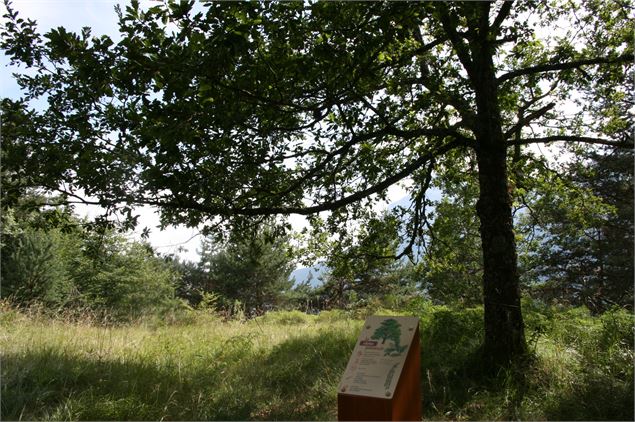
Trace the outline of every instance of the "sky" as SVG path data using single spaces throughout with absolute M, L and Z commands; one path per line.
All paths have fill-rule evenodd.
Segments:
M 13 0 L 12 6 L 22 18 L 29 18 L 37 21 L 39 33 L 43 33 L 63 25 L 68 31 L 79 32 L 82 27 L 91 27 L 93 36 L 108 35 L 115 40 L 118 39 L 117 17 L 113 7 L 118 4 L 124 9 L 128 1 L 120 0 Z M 149 241 L 161 254 L 176 254 L 183 258 L 194 262 L 198 260 L 198 250 L 201 239 L 197 229 L 183 226 L 172 226 L 162 230 L 158 229 L 159 219 L 156 210 L 150 207 L 138 208 L 139 225 L 133 237 L 139 238 L 144 226 L 151 229 Z M 11 75 L 11 69 L 7 67 L 8 59 L 0 53 L 0 97 L 20 98 L 20 90 Z M 389 203 L 400 201 L 407 195 L 405 188 L 395 185 L 388 189 L 388 203 L 377 205 L 379 209 L 387 207 Z M 100 214 L 100 207 L 76 206 L 76 212 L 83 216 L 94 217 Z M 306 220 L 303 216 L 294 215 L 289 218 L 294 229 L 299 230 L 307 226 Z M 140 5 L 144 7 L 157 2 L 142 0 Z M 6 10 L 4 4 L 0 4 L 0 14 L 4 14 Z

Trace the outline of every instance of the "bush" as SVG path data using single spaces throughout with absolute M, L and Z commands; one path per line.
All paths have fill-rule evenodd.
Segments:
M 118 320 L 129 320 L 155 314 L 160 314 L 179 305 L 174 290 L 179 275 L 168 263 L 154 256 L 152 251 L 146 246 L 137 242 L 129 242 L 124 238 L 113 235 L 99 237 L 90 235 L 82 244 L 82 252 L 72 258 L 72 266 L 69 271 L 80 295 L 79 305 L 93 310 L 107 313 Z
M 633 348 L 635 340 L 635 334 L 634 330 L 635 324 L 635 316 L 631 313 L 623 309 L 616 307 L 601 315 L 600 319 L 601 325 L 600 332 L 598 338 L 599 347 L 607 351 L 613 348 Z
M 541 375 L 533 379 L 539 384 L 531 388 L 544 393 L 540 400 L 543 414 L 549 419 L 588 420 L 632 420 L 634 391 L 633 382 L 633 364 L 635 357 L 633 350 L 633 329 L 635 320 L 633 314 L 621 309 L 613 309 L 598 317 L 592 317 L 586 307 L 578 307 L 555 313 L 547 326 L 537 368 Z
M 21 305 L 28 305 L 38 301 L 52 307 L 64 306 L 73 288 L 63 263 L 60 259 L 59 233 L 53 232 L 49 234 L 38 230 L 25 230 L 4 240 L 1 265 L 2 287 L 2 297 L 10 298 L 15 303 Z
M 598 320 L 592 318 L 588 309 L 584 307 L 578 307 L 565 310 L 565 311 L 556 313 L 548 329 L 548 336 L 553 340 L 560 343 L 565 344 L 579 348 L 589 341 L 597 331 L 598 325 Z
M 38 230 L 27 227 L 16 229 L 4 235 L 1 256 L 2 295 L 15 305 L 32 308 L 39 306 L 44 312 L 86 315 L 86 311 L 100 315 L 99 319 L 130 320 L 152 314 L 159 315 L 178 305 L 175 296 L 175 286 L 179 274 L 163 260 L 155 256 L 152 250 L 141 243 L 129 241 L 122 237 L 109 232 L 104 234 L 81 231 L 63 232 L 59 229 Z
M 461 310 L 453 309 L 443 306 L 435 306 L 428 315 L 422 315 L 421 335 L 422 353 L 422 366 L 433 368 L 445 372 L 454 369 L 460 369 L 467 364 L 472 356 L 481 346 L 483 339 L 483 308 L 470 308 Z

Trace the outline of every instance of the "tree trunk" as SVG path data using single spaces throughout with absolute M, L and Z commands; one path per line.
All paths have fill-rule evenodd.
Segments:
M 472 40 L 471 46 L 474 63 L 470 75 L 476 95 L 477 119 L 475 130 L 477 139 L 476 154 L 479 172 L 479 182 L 480 192 L 477 208 L 480 224 L 484 267 L 483 282 L 485 338 L 483 350 L 485 361 L 491 368 L 498 368 L 516 361 L 526 353 L 523 319 L 520 304 L 520 294 L 516 247 L 513 228 L 512 209 L 507 177 L 507 146 L 503 135 L 494 66 L 492 59 L 493 47 L 484 35 Z
M 479 146 L 477 153 L 480 193 L 477 210 L 481 224 L 480 228 L 482 244 L 484 271 L 483 277 L 485 330 L 484 357 L 494 367 L 506 366 L 526 353 L 523 320 L 520 305 L 520 292 L 516 250 L 511 209 L 511 200 L 507 188 L 506 152 L 504 148 L 490 149 Z

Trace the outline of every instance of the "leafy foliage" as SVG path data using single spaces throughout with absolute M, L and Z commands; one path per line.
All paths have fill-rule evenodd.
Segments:
M 443 195 L 442 199 L 434 204 L 433 220 L 429 232 L 429 241 L 424 250 L 423 260 L 419 265 L 421 286 L 429 297 L 437 303 L 449 304 L 462 303 L 468 306 L 475 306 L 483 301 L 482 283 L 483 261 L 479 232 L 479 221 L 473 212 L 478 196 L 478 188 L 475 177 L 473 160 L 466 160 L 447 158 L 433 182 L 439 187 Z
M 23 207 L 8 208 L 3 214 L 2 239 L 2 296 L 19 305 L 25 306 L 41 303 L 51 309 L 73 309 L 78 311 L 89 310 L 106 313 L 115 318 L 128 319 L 147 314 L 156 314 L 176 306 L 175 285 L 180 276 L 164 260 L 157 257 L 147 245 L 130 241 L 113 231 L 95 231 L 90 229 L 90 224 L 79 219 L 67 208 L 51 208 L 43 212 L 25 211 Z
M 219 306 L 227 308 L 238 300 L 247 311 L 260 313 L 267 309 L 272 309 L 282 304 L 285 293 L 292 289 L 293 281 L 288 279 L 294 267 L 294 254 L 288 238 L 276 233 L 273 226 L 253 228 L 250 232 L 234 233 L 225 245 L 220 246 L 204 240 L 200 264 L 207 280 L 208 290 L 220 294 L 226 303 Z
M 73 286 L 60 259 L 56 245 L 49 235 L 40 231 L 30 230 L 23 232 L 9 240 L 5 239 L 6 245 L 2 251 L 2 296 L 18 303 L 27 305 L 36 301 L 41 301 L 52 307 L 64 305 L 71 296 Z
M 426 175 L 425 166 L 449 150 L 464 151 L 481 141 L 477 123 L 488 119 L 478 110 L 482 87 L 476 82 L 476 61 L 497 59 L 496 91 L 504 137 L 509 140 L 525 128 L 556 123 L 572 139 L 585 140 L 581 128 L 561 124 L 554 107 L 561 108 L 571 89 L 604 99 L 632 53 L 622 4 L 614 1 L 602 8 L 597 1 L 585 3 L 574 17 L 568 3 L 549 7 L 542 1 L 513 5 L 484 3 L 480 5 L 431 3 L 358 5 L 253 3 L 249 4 L 165 4 L 143 9 L 137 1 L 119 11 L 121 40 L 92 35 L 87 27 L 79 35 L 58 27 L 41 36 L 34 21 L 21 18 L 8 4 L 2 46 L 13 62 L 36 71 L 16 75 L 24 93 L 24 101 L 6 100 L 5 186 L 34 185 L 57 191 L 66 181 L 72 195 L 81 187 L 103 205 L 146 204 L 160 206 L 165 222 L 212 225 L 210 214 L 230 218 L 246 215 L 333 210 L 332 221 L 355 215 L 356 206 L 338 211 L 376 193 L 382 198 L 388 186 L 406 177 L 413 178 L 412 198 L 418 197 Z M 593 104 L 607 116 L 602 127 L 623 126 L 624 114 L 607 101 Z M 551 34 L 539 31 L 555 23 L 579 19 L 585 24 L 584 31 Z M 48 109 L 32 111 L 26 102 L 47 95 Z M 626 91 L 619 89 L 613 96 L 622 100 Z M 488 45 L 479 45 L 488 31 Z M 411 220 L 410 231 L 421 228 Z
M 392 293 L 405 296 L 412 294 L 414 284 L 402 262 L 394 260 L 400 250 L 399 221 L 393 212 L 377 216 L 371 215 L 366 217 L 358 230 L 343 234 L 336 238 L 329 239 L 319 234 L 321 229 L 320 224 L 313 228 L 311 242 L 319 245 L 313 246 L 313 250 L 320 250 L 319 254 L 328 270 L 324 276 L 324 284 L 319 288 L 323 293 L 323 305 L 328 307 L 366 306 L 372 298 L 382 299 Z
M 180 276 L 162 260 L 154 255 L 153 251 L 143 244 L 128 241 L 112 235 L 105 237 L 100 236 L 96 238 L 90 237 L 84 241 L 85 253 L 74 258 L 70 272 L 81 295 L 81 303 L 88 307 L 107 310 L 117 316 L 125 318 L 136 317 L 145 314 L 160 313 L 176 305 L 175 289 L 176 279 Z

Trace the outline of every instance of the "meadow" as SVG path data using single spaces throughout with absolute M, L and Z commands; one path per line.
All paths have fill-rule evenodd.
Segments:
M 352 311 L 328 311 L 312 316 L 296 311 L 272 312 L 255 319 L 226 321 L 210 312 L 195 311 L 122 325 L 110 325 L 88 318 L 82 319 L 18 310 L 4 306 L 0 315 L 1 385 L 2 420 L 333 420 L 337 418 L 336 389 L 365 316 L 371 314 L 415 315 L 421 319 L 423 410 L 424 420 L 633 420 L 633 314 L 618 309 L 595 317 L 582 308 L 562 309 L 524 302 L 528 341 L 533 355 L 522 368 L 509 369 L 493 377 L 480 373 L 478 360 L 482 331 L 482 308 L 456 309 L 417 300 L 401 310 L 367 309 Z

